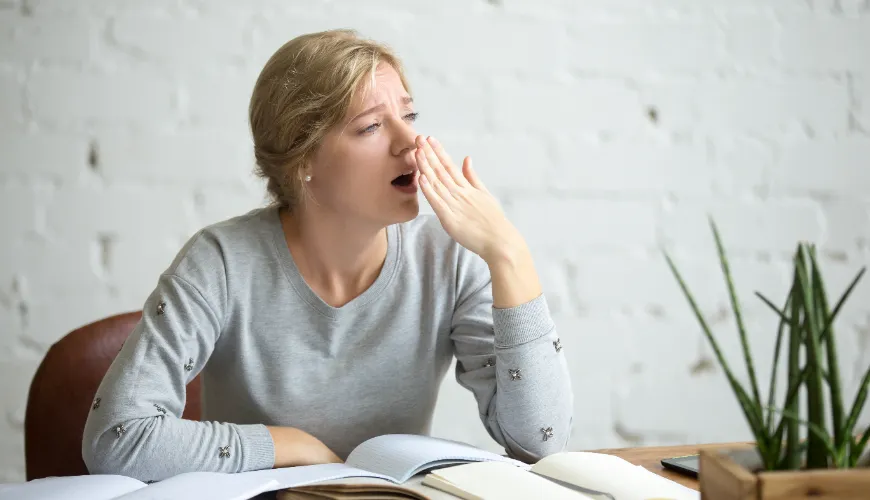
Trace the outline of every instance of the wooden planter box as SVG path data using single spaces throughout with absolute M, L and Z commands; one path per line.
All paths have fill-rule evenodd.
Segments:
M 846 470 L 770 471 L 753 472 L 733 460 L 722 451 L 706 450 L 701 449 L 700 454 L 699 474 L 701 497 L 705 500 L 807 500 L 834 499 L 865 500 L 870 499 L 870 468 L 866 467 Z

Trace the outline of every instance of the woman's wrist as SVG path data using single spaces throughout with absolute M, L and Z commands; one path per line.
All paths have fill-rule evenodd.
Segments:
M 341 459 L 320 440 L 308 433 L 297 428 L 292 427 L 266 426 L 273 439 L 275 454 L 274 468 L 327 463 L 342 463 Z

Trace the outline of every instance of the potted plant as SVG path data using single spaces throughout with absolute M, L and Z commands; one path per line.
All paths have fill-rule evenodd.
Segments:
M 748 375 L 748 388 L 739 382 L 722 352 L 709 326 L 670 255 L 665 251 L 665 258 L 713 350 L 719 364 L 724 372 L 754 437 L 756 464 L 749 465 L 732 460 L 727 453 L 702 450 L 700 454 L 700 487 L 702 497 L 712 499 L 798 499 L 822 496 L 826 498 L 870 498 L 870 465 L 864 453 L 870 439 L 870 428 L 856 429 L 870 386 L 870 368 L 865 372 L 850 406 L 845 405 L 833 325 L 845 302 L 858 284 L 866 269 L 862 268 L 831 308 L 817 259 L 815 245 L 800 242 L 793 256 L 793 274 L 790 289 L 781 306 L 760 293 L 755 293 L 779 319 L 767 397 L 765 402 L 760 391 L 747 334 L 729 265 L 717 227 L 711 218 L 710 223 L 739 336 Z M 777 405 L 777 368 L 781 359 L 785 359 L 788 381 Z M 804 411 L 798 406 L 802 396 L 805 403 Z

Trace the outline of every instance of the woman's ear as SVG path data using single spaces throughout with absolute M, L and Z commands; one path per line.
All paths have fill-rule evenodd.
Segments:
M 304 183 L 310 182 L 313 177 L 312 172 L 313 172 L 312 163 L 310 159 L 305 159 L 302 165 L 299 169 L 298 173 L 300 180 Z

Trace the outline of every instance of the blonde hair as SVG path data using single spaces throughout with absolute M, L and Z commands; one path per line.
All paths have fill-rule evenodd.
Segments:
M 272 55 L 263 68 L 254 86 L 249 107 L 249 117 L 256 163 L 255 173 L 261 178 L 267 179 L 267 190 L 275 202 L 291 210 L 301 202 L 305 193 L 304 179 L 306 162 L 311 159 L 330 129 L 342 121 L 362 86 L 363 78 L 369 75 L 373 83 L 376 69 L 381 61 L 391 65 L 398 74 L 406 90 L 410 92 L 401 63 L 389 47 L 380 43 L 362 38 L 354 29 L 337 29 L 301 35 L 287 42 Z

